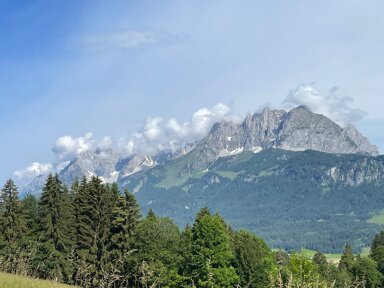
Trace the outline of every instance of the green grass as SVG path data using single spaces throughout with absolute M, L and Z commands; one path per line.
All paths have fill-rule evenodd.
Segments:
M 341 253 L 336 253 L 334 254 L 330 253 L 326 253 L 324 254 L 328 261 L 332 262 L 333 263 L 338 263 L 341 257 Z M 316 251 L 307 249 L 302 249 L 301 252 L 302 253 L 309 258 L 311 258 L 311 260 L 316 253 Z
M 169 188 L 177 186 L 181 186 L 193 175 L 189 175 L 186 171 L 182 172 L 182 171 L 191 161 L 190 156 L 187 155 L 171 161 L 164 171 L 164 175 L 162 175 L 162 179 L 157 185 L 156 183 L 156 187 L 161 188 L 169 189 Z
M 382 210 L 381 213 L 373 216 L 369 219 L 368 218 L 367 222 L 373 224 L 384 225 L 384 210 Z
M 75 286 L 70 286 L 62 284 L 59 284 L 55 282 L 43 280 L 34 279 L 11 274 L 4 273 L 0 273 L 0 287 L 3 288 L 75 288 Z
M 241 172 L 225 171 L 215 171 L 215 173 L 222 177 L 230 179 L 232 182 L 240 173 Z
M 338 263 L 340 259 L 342 254 L 340 253 L 330 254 L 332 253 L 326 253 L 325 256 L 328 260 L 329 261 L 333 263 Z M 309 258 L 311 258 L 312 259 L 316 252 L 316 251 L 308 249 L 302 249 L 301 252 L 302 253 Z M 365 257 L 363 256 L 368 256 L 370 252 L 370 248 L 368 247 L 364 247 L 360 254 L 360 256 Z

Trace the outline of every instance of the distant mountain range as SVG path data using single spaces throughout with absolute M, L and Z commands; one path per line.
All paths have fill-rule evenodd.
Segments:
M 71 161 L 58 175 L 67 185 L 77 178 L 99 176 L 106 182 L 117 182 L 120 187 L 135 193 L 144 212 L 150 208 L 160 215 L 170 216 L 182 225 L 192 221 L 197 210 L 204 205 L 219 211 L 236 228 L 246 228 L 256 232 L 266 239 L 272 246 L 289 249 L 297 249 L 303 247 L 328 251 L 340 251 L 345 241 L 350 241 L 357 248 L 364 247 L 381 226 L 366 222 L 373 215 L 381 212 L 384 207 L 384 157 L 380 156 L 377 148 L 352 125 L 342 127 L 323 115 L 311 112 L 308 107 L 300 106 L 289 111 L 265 108 L 262 112 L 247 116 L 241 124 L 225 121 L 214 124 L 208 135 L 199 142 L 191 144 L 176 152 L 166 152 L 156 155 L 133 155 L 122 159 L 114 149 L 107 149 L 84 152 Z M 40 175 L 24 189 L 23 193 L 39 194 L 45 178 Z M 348 238 L 352 233 L 354 238 Z

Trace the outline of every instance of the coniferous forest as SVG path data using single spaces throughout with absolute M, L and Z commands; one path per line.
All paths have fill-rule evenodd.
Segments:
M 66 188 L 57 175 L 50 175 L 47 179 L 40 198 L 29 195 L 20 200 L 17 188 L 12 180 L 7 181 L 1 191 L 0 214 L 0 269 L 4 272 L 44 279 L 85 287 L 213 287 L 221 288 L 230 287 L 384 287 L 384 232 L 379 233 L 372 241 L 370 256 L 365 257 L 355 256 L 350 245 L 346 243 L 342 256 L 339 263 L 330 263 L 322 253 L 317 252 L 312 259 L 302 254 L 294 252 L 272 251 L 261 238 L 246 231 L 234 231 L 218 213 L 214 213 L 203 207 L 196 215 L 194 223 L 181 230 L 171 219 L 156 216 L 151 209 L 147 215 L 141 215 L 135 196 L 127 191 L 119 191 L 117 184 L 105 184 L 97 177 L 87 180 L 76 181 Z

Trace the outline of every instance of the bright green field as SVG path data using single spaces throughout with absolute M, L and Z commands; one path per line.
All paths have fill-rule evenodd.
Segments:
M 324 254 L 328 260 L 329 261 L 333 263 L 338 263 L 341 257 L 341 254 L 334 254 L 326 253 L 328 254 Z M 306 249 L 302 249 L 301 252 L 302 253 L 309 258 L 313 258 L 313 257 L 316 253 L 317 252 L 312 250 Z
M 75 288 L 75 286 L 70 286 L 56 283 L 56 282 L 47 281 L 43 280 L 39 280 L 25 277 L 9 274 L 4 273 L 0 273 L 0 287 L 3 288 Z
M 341 253 L 339 254 L 332 254 L 328 253 L 330 254 L 324 254 L 328 260 L 329 261 L 333 263 L 338 263 L 341 257 Z M 314 254 L 315 256 L 316 251 L 307 249 L 302 249 L 301 252 L 302 253 L 309 258 L 313 258 Z M 360 256 L 368 256 L 370 251 L 370 249 L 369 247 L 365 247 L 360 254 Z
M 383 210 L 380 214 L 376 215 L 375 215 L 371 218 L 367 220 L 367 222 L 373 224 L 384 225 L 384 212 Z

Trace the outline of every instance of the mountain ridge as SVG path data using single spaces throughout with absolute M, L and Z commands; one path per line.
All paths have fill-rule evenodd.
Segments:
M 135 154 L 128 157 L 120 157 L 113 148 L 90 150 L 81 153 L 62 170 L 58 172 L 61 179 L 68 184 L 75 179 L 85 176 L 89 178 L 94 175 L 101 177 L 106 182 L 121 182 L 123 178 L 143 170 L 155 167 L 157 165 L 163 165 L 168 161 L 186 155 L 193 159 L 186 168 L 192 174 L 198 171 L 206 169 L 220 157 L 225 157 L 247 151 L 259 152 L 264 149 L 275 148 L 292 151 L 303 151 L 307 149 L 331 153 L 359 153 L 369 155 L 378 155 L 378 149 L 351 124 L 343 128 L 325 116 L 320 114 L 313 113 L 308 107 L 302 105 L 288 111 L 265 107 L 260 113 L 248 114 L 240 124 L 229 121 L 224 121 L 214 124 L 207 136 L 195 143 L 189 144 L 175 152 L 166 151 L 153 155 Z M 42 183 L 40 175 L 27 186 L 22 189 L 22 194 L 31 193 L 38 193 Z

